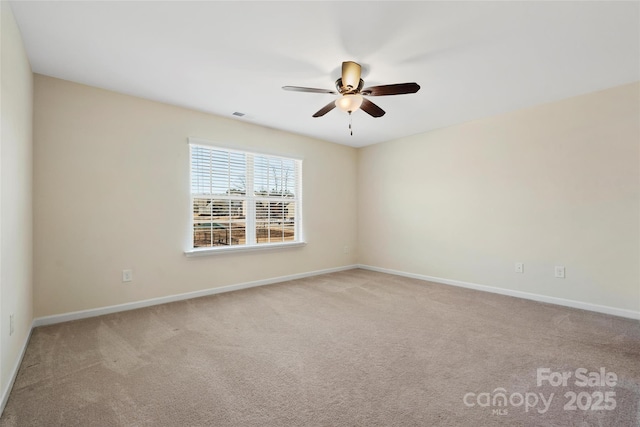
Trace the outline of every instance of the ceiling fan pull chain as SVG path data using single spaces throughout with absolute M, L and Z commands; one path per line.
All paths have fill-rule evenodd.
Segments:
M 349 116 L 349 125 L 350 135 L 353 136 L 352 125 L 352 112 L 350 111 L 348 112 Z

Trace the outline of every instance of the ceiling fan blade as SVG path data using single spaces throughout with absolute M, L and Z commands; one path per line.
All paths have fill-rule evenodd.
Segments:
M 351 89 L 356 89 L 359 84 L 361 76 L 361 66 L 354 62 L 350 61 L 346 61 L 342 63 L 342 82 L 343 86 L 347 87 L 351 86 Z
M 384 96 L 391 95 L 408 94 L 415 93 L 421 88 L 417 83 L 413 82 L 411 83 L 405 83 L 385 85 L 375 86 L 365 88 L 360 92 L 364 95 L 373 96 Z
M 330 90 L 325 89 L 309 88 L 305 87 L 289 86 L 283 86 L 282 89 L 290 91 L 305 92 L 315 93 L 332 94 L 337 94 L 337 92 Z
M 315 118 L 320 117 L 324 115 L 335 108 L 336 107 L 335 102 L 336 101 L 333 101 L 326 105 L 318 111 L 312 116 Z
M 383 110 L 378 106 L 372 102 L 365 98 L 363 98 L 363 101 L 360 107 L 360 109 L 361 109 L 373 117 L 380 117 L 384 115 L 385 111 Z

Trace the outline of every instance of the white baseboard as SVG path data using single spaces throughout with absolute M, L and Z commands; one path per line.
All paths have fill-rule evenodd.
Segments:
M 0 416 L 3 413 L 12 389 L 15 382 L 16 378 L 27 348 L 34 326 L 35 320 L 31 326 L 27 335 L 24 341 L 18 357 L 15 362 L 10 374 L 9 381 L 6 386 L 2 392 L 2 399 L 0 403 Z
M 135 309 L 172 302 L 271 284 L 313 276 L 358 268 L 406 277 L 427 281 L 510 296 L 575 308 L 608 314 L 633 319 L 640 319 L 640 311 L 629 310 L 537 294 L 454 280 L 365 265 L 349 265 L 346 266 L 272 278 L 186 293 L 122 304 L 37 318 L 33 322 L 33 327 L 48 325 Z
M 33 320 L 31 328 L 22 346 L 19 356 L 16 360 L 10 375 L 10 380 L 2 392 L 2 399 L 0 403 L 0 415 L 3 412 L 15 381 L 34 327 L 48 325 L 124 311 L 221 293 L 261 286 L 357 268 L 433 282 L 521 298 L 618 316 L 633 319 L 640 319 L 640 311 L 629 310 L 531 293 L 430 276 L 371 266 L 358 264 L 272 278 L 209 289 L 105 307 L 37 318 Z
M 519 291 L 466 282 L 455 280 L 417 274 L 365 265 L 357 265 L 358 268 L 390 274 L 411 278 L 438 283 L 504 295 L 536 301 L 591 311 L 622 317 L 634 319 L 640 319 L 640 311 L 630 310 L 578 301 Z
M 314 276 L 358 268 L 357 264 L 346 266 L 296 274 L 266 279 L 209 289 L 168 296 L 104 307 L 36 318 L 33 327 L 43 326 L 75 320 L 93 317 L 167 303 L 233 291 L 272 284 Z

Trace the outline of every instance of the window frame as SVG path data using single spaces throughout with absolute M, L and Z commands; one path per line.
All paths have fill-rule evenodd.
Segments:
M 306 246 L 303 231 L 303 178 L 303 159 L 299 157 L 257 151 L 245 150 L 206 140 L 189 137 L 188 141 L 189 183 L 189 242 L 187 248 L 184 252 L 186 256 L 197 256 L 261 250 L 272 250 Z M 235 245 L 229 245 L 198 247 L 194 247 L 195 232 L 193 208 L 194 204 L 193 181 L 193 163 L 192 159 L 194 146 L 199 146 L 208 149 L 243 154 L 247 162 L 247 167 L 245 171 L 245 179 L 247 183 L 246 195 L 241 198 L 247 201 L 248 207 L 245 222 L 245 236 L 250 236 L 255 242 Z M 255 229 L 258 222 L 256 212 L 256 203 L 266 198 L 264 196 L 256 195 L 254 191 L 254 178 L 255 168 L 254 161 L 255 157 L 282 159 L 295 162 L 296 175 L 294 180 L 296 189 L 295 194 L 295 203 L 294 236 L 297 240 L 289 241 L 262 243 L 257 243 Z M 276 198 L 272 200 L 280 200 Z

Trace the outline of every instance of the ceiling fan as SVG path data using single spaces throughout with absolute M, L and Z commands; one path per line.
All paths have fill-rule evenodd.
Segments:
M 312 117 L 320 117 L 337 107 L 350 114 L 359 108 L 373 117 L 382 117 L 386 112 L 377 105 L 363 96 L 384 96 L 416 93 L 421 87 L 415 82 L 384 85 L 367 87 L 363 89 L 364 83 L 361 77 L 361 67 L 358 63 L 350 61 L 346 61 L 342 63 L 342 71 L 341 78 L 338 78 L 335 83 L 337 92 L 332 90 L 292 86 L 283 86 L 283 90 L 340 95 L 342 96 L 336 100 L 329 103 L 315 113 Z

